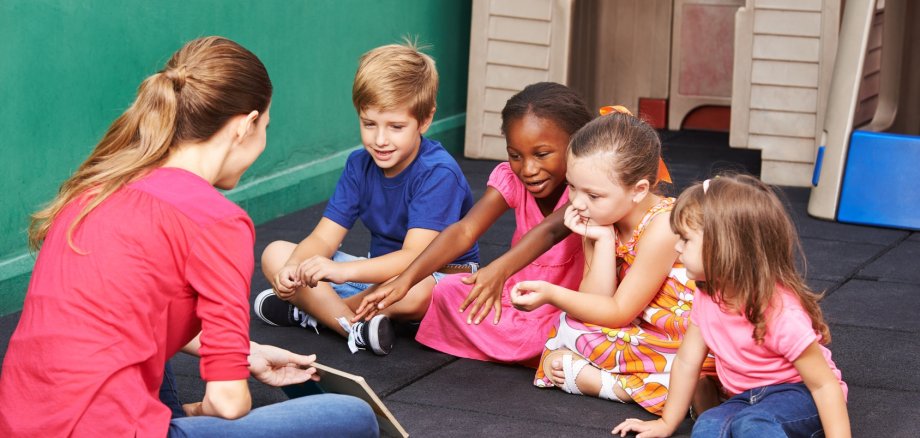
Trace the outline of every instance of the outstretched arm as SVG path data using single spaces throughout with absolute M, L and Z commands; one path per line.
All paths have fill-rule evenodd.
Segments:
M 461 220 L 449 226 L 430 242 L 398 277 L 377 287 L 375 291 L 368 293 L 356 311 L 355 321 L 370 317 L 404 297 L 410 288 L 445 265 L 451 262 L 471 248 L 478 239 L 509 207 L 500 193 L 492 187 L 487 187 L 485 194 Z
M 299 355 L 277 347 L 260 344 L 250 341 L 249 370 L 252 376 L 263 383 L 275 386 L 282 386 L 300 383 L 310 380 L 319 380 L 319 376 L 311 365 L 315 360 L 315 355 Z M 227 419 L 239 418 L 251 410 L 251 397 L 246 379 L 231 381 L 210 381 L 206 383 L 206 390 L 204 398 L 201 402 L 187 404 L 182 407 L 189 416 L 201 415 L 214 416 Z M 197 356 L 201 345 L 200 334 L 182 348 L 183 352 Z
M 564 225 L 564 216 L 568 203 L 549 215 L 539 224 L 527 232 L 515 246 L 475 274 L 464 279 L 464 283 L 473 285 L 473 288 L 458 310 L 463 313 L 471 305 L 467 322 L 478 324 L 488 315 L 490 309 L 494 309 L 493 324 L 498 324 L 501 316 L 501 295 L 505 283 L 510 276 L 519 271 L 532 262 L 539 256 L 570 235 L 571 231 Z
M 672 268 L 677 256 L 674 245 L 679 238 L 670 231 L 667 215 L 659 215 L 647 227 L 637 250 L 637 256 L 628 273 L 618 285 L 613 296 L 591 293 L 581 293 L 541 281 L 527 281 L 518 283 L 513 289 L 518 292 L 512 295 L 512 302 L 518 307 L 529 310 L 548 303 L 561 309 L 578 320 L 608 327 L 623 327 L 635 319 L 655 296 Z
M 612 430 L 612 434 L 624 436 L 629 432 L 638 432 L 637 438 L 665 437 L 672 435 L 686 416 L 692 400 L 702 365 L 709 351 L 697 326 L 691 322 L 681 344 L 671 370 L 667 399 L 660 419 L 649 421 L 643 421 L 633 418 L 627 419 L 618 425 Z
M 308 286 L 314 287 L 321 281 L 326 281 L 334 283 L 341 283 L 348 281 L 377 284 L 388 280 L 399 274 L 439 235 L 438 231 L 419 228 L 408 229 L 401 248 L 390 253 L 371 258 L 344 262 L 335 262 L 325 258 L 316 257 L 303 263 L 301 267 L 302 277 Z

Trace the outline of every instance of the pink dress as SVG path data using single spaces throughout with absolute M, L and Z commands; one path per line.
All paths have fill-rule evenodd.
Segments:
M 584 258 L 580 236 L 572 234 L 508 279 L 504 286 L 501 299 L 502 315 L 498 325 L 493 325 L 491 314 L 478 325 L 467 323 L 468 312 L 461 313 L 457 311 L 473 287 L 460 281 L 466 274 L 449 275 L 440 280 L 433 290 L 431 304 L 418 330 L 416 340 L 429 347 L 455 356 L 486 361 L 535 365 L 551 328 L 561 312 L 553 306 L 545 305 L 531 312 L 519 311 L 511 305 L 509 291 L 518 282 L 525 280 L 543 280 L 568 288 L 577 290 L 583 275 Z M 515 246 L 524 234 L 545 219 L 535 200 L 507 163 L 499 163 L 490 175 L 487 185 L 497 190 L 515 212 L 516 228 L 510 245 Z M 568 190 L 560 197 L 555 210 L 568 202 Z

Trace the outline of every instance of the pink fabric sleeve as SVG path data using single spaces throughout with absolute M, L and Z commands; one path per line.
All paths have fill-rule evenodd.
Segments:
M 701 301 L 709 299 L 707 295 L 706 297 L 698 288 L 694 288 L 693 299 L 693 305 L 690 314 L 689 318 L 690 322 L 700 328 L 700 322 L 699 317 L 705 310 L 700 308 L 706 305 Z
M 190 284 L 198 294 L 197 315 L 201 322 L 200 372 L 202 379 L 208 381 L 239 380 L 248 378 L 249 332 L 249 289 L 254 266 L 254 230 L 251 221 L 246 216 L 236 216 L 204 227 L 193 247 L 186 266 L 186 276 Z
M 495 188 L 504 198 L 510 208 L 517 209 L 520 205 L 522 186 L 521 182 L 511 169 L 509 162 L 502 162 L 495 167 L 489 177 L 487 182 L 487 186 Z
M 812 326 L 810 318 L 798 302 L 790 302 L 798 299 L 793 297 L 782 300 L 784 308 L 779 311 L 775 312 L 775 319 L 770 322 L 766 332 L 770 334 L 770 339 L 765 339 L 765 343 L 771 350 L 784 357 L 790 362 L 794 362 L 808 346 L 819 339 Z

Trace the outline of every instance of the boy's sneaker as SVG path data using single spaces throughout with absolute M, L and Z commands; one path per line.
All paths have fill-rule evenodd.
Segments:
M 350 325 L 346 318 L 342 317 L 336 319 L 348 334 L 348 345 L 351 352 L 354 353 L 361 349 L 369 349 L 374 353 L 378 355 L 387 355 L 392 349 L 395 338 L 395 334 L 392 322 L 385 315 L 376 315 L 368 321 L 360 321 Z
M 270 288 L 259 293 L 255 299 L 253 306 L 254 312 L 261 320 L 270 325 L 277 326 L 300 326 L 305 328 L 309 327 L 314 329 L 318 333 L 317 320 L 288 302 L 282 300 L 275 294 L 273 289 Z

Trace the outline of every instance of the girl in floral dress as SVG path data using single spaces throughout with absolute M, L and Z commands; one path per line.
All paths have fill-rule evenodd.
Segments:
M 673 247 L 679 238 L 669 228 L 669 216 L 675 199 L 654 194 L 658 182 L 667 176 L 660 158 L 661 144 L 655 130 L 622 107 L 614 107 L 609 115 L 595 119 L 574 135 L 570 143 L 566 177 L 569 183 L 571 204 L 565 213 L 565 224 L 584 239 L 586 266 L 579 293 L 544 281 L 519 282 L 512 290 L 512 303 L 522 310 L 532 310 L 549 303 L 563 310 L 549 336 L 533 383 L 540 387 L 556 386 L 570 393 L 597 396 L 605 399 L 637 403 L 650 412 L 659 414 L 667 396 L 670 369 L 688 324 L 694 289 Z M 694 407 L 700 411 L 718 402 L 714 385 L 704 384 Z M 711 357 L 703 366 L 704 373 L 715 371 Z

